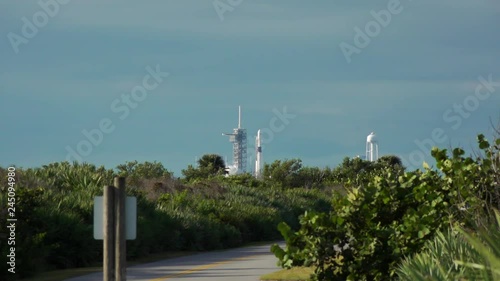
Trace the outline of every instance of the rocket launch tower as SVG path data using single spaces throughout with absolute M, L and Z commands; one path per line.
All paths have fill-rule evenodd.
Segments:
M 235 171 L 237 174 L 246 172 L 247 158 L 247 136 L 246 129 L 241 128 L 241 106 L 239 106 L 238 121 L 238 128 L 234 128 L 232 133 L 223 133 L 222 135 L 229 136 L 230 143 L 233 143 L 233 163 L 232 167 Z

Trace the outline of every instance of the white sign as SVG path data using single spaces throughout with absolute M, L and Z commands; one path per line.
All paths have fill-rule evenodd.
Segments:
M 125 216 L 126 240 L 136 240 L 137 208 L 137 201 L 136 197 L 126 197 L 125 210 Z M 102 240 L 104 231 L 103 224 L 103 196 L 95 196 L 94 199 L 94 239 L 98 240 Z

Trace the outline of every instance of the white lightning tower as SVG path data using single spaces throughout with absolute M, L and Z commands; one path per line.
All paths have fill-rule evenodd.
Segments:
M 372 162 L 377 160 L 379 156 L 378 153 L 378 141 L 376 136 L 374 132 L 367 136 L 366 149 L 366 160 L 370 161 Z
M 221 134 L 229 136 L 229 140 L 233 143 L 233 163 L 232 168 L 237 173 L 246 173 L 247 155 L 247 138 L 246 129 L 241 128 L 241 106 L 239 106 L 238 119 L 238 128 L 233 129 L 233 133 L 225 133 Z
M 255 148 L 256 146 L 256 151 L 255 170 L 255 176 L 256 178 L 260 178 L 261 176 L 261 165 L 262 157 L 261 138 L 261 130 L 259 129 L 257 133 Z

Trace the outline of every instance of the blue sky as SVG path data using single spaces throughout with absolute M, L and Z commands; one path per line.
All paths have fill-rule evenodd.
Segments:
M 427 146 L 435 144 L 441 147 L 460 146 L 469 151 L 475 144 L 475 136 L 480 132 L 492 137 L 491 120 L 496 124 L 500 121 L 500 2 L 491 0 L 396 1 L 301 1 L 296 0 L 266 1 L 180 1 L 73 1 L 64 0 L 8 1 L 0 2 L 0 124 L 3 133 L 0 139 L 0 165 L 31 167 L 67 159 L 69 148 L 77 151 L 79 143 L 81 160 L 112 168 L 126 161 L 159 161 L 179 177 L 181 170 L 205 153 L 217 153 L 231 160 L 231 144 L 221 133 L 231 131 L 237 124 L 237 106 L 243 106 L 243 127 L 248 130 L 250 152 L 257 130 L 267 128 L 272 134 L 264 145 L 264 161 L 298 157 L 309 166 L 337 166 L 345 156 L 364 155 L 366 136 L 373 131 L 378 135 L 380 155 L 397 154 L 411 167 L 420 167 L 423 160 L 432 163 Z M 149 68 L 169 73 L 160 82 L 150 79 L 148 83 L 157 85 L 132 106 L 120 99 L 142 85 Z M 81 131 L 98 130 L 103 119 L 108 130 L 93 144 Z M 293 116 L 282 128 L 275 112 L 285 110 Z M 383 25 L 375 21 L 372 11 L 379 13 L 392 15 Z M 359 50 L 347 59 L 340 47 L 343 43 Z M 369 44 L 356 45 L 355 36 L 368 36 Z M 217 13 L 213 3 L 230 10 Z M 128 106 L 128 114 L 117 110 L 117 106 Z M 33 24 L 37 30 L 30 34 L 28 24 Z M 40 3 L 49 3 L 48 13 Z M 479 76 L 491 82 L 481 84 Z M 366 35 L 358 35 L 356 27 Z

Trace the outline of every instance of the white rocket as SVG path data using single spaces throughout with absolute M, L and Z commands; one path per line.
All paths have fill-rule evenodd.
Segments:
M 261 165 L 262 157 L 261 138 L 261 130 L 259 129 L 257 133 L 255 148 L 256 146 L 256 151 L 255 170 L 255 176 L 256 178 L 260 178 L 261 176 Z

